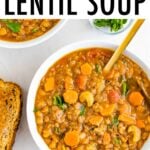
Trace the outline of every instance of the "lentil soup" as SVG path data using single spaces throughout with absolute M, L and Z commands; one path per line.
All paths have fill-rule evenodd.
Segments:
M 17 42 L 26 41 L 37 38 L 38 37 L 42 35 L 47 32 L 55 26 L 59 21 L 58 19 L 27 19 L 17 19 L 13 20 L 9 19 L 1 19 L 0 22 L 0 40 L 10 41 Z
M 131 60 L 125 56 L 121 56 L 106 78 L 102 75 L 102 71 L 112 54 L 112 50 L 101 48 L 87 48 L 89 49 L 79 50 L 74 52 L 58 60 L 48 71 L 41 81 L 37 92 L 34 111 L 37 125 L 37 130 L 51 150 L 109 150 L 140 150 L 146 140 L 149 136 L 150 130 L 150 113 L 148 105 L 146 102 L 146 98 L 142 92 L 141 88 L 137 84 L 136 79 L 141 80 L 148 89 L 150 87 L 150 83 L 148 78 L 141 68 Z

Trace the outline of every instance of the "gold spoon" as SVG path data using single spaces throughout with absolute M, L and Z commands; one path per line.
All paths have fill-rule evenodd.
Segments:
M 143 23 L 144 21 L 144 19 L 138 19 L 133 26 L 126 37 L 125 38 L 121 45 L 118 47 L 109 61 L 106 65 L 103 70 L 103 74 L 106 75 L 108 74 L 115 63 L 119 58 L 120 56 L 124 51 L 130 42 L 133 38 L 136 33 Z M 150 104 L 150 97 L 149 93 L 143 83 L 143 82 L 137 79 L 136 80 L 136 81 L 138 85 L 141 89 L 143 92 L 145 96 L 149 101 Z
M 115 63 L 119 58 L 120 56 L 124 51 L 130 42 L 131 41 L 138 30 L 143 23 L 144 21 L 144 19 L 138 19 L 133 26 L 125 38 L 121 44 L 116 50 L 111 58 L 104 68 L 103 71 L 104 75 L 107 75 L 108 74 Z

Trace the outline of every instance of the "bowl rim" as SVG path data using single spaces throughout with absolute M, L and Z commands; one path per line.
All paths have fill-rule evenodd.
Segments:
M 64 26 L 67 21 L 67 19 L 61 19 L 54 27 L 42 35 L 36 38 L 29 40 L 25 41 L 17 42 L 10 41 L 0 40 L 0 47 L 7 48 L 15 49 L 24 48 L 31 47 L 39 44 L 47 40 L 53 36 Z
M 123 27 L 119 30 L 115 32 L 113 30 L 111 33 L 110 28 L 111 27 L 99 27 L 95 25 L 94 24 L 94 20 L 96 19 L 89 19 L 89 22 L 93 29 L 99 30 L 100 31 L 104 33 L 104 34 L 113 35 L 119 34 L 125 31 L 133 25 L 134 19 L 127 19 L 127 23 L 123 25 Z
M 34 113 L 33 111 L 34 109 L 35 98 L 37 91 L 38 88 L 41 81 L 41 80 L 51 66 L 60 59 L 64 56 L 68 54 L 76 51 L 76 50 L 93 47 L 107 48 L 110 49 L 115 50 L 118 46 L 117 44 L 113 44 L 109 42 L 97 40 L 92 40 L 88 41 L 76 42 L 63 47 L 59 49 L 54 53 L 47 58 L 42 64 L 36 72 L 32 80 L 28 91 L 27 100 L 27 105 L 26 109 L 28 126 L 33 139 L 34 139 L 35 142 L 40 149 L 49 150 L 48 146 L 46 145 L 44 141 L 40 135 L 37 130 Z M 149 78 L 150 78 L 150 68 L 139 58 L 132 53 L 128 51 L 125 51 L 124 54 L 126 56 L 132 60 L 139 65 Z M 149 143 L 150 145 L 150 141 L 145 143 Z M 142 149 L 145 150 L 147 149 Z

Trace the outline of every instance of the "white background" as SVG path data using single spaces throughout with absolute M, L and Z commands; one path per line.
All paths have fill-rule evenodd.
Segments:
M 26 1 L 25 3 L 21 3 L 21 9 L 23 12 L 27 12 L 27 15 L 22 15 L 18 16 L 17 8 L 17 4 L 18 0 L 9 0 L 9 11 L 14 12 L 15 12 L 15 15 L 6 15 L 5 12 L 5 5 L 6 1 L 5 0 L 1 0 L 0 3 L 0 14 L 1 18 L 9 19 L 10 18 L 42 18 L 40 17 L 47 18 L 51 17 L 56 18 L 70 18 L 68 19 L 77 18 L 75 19 L 81 18 L 85 19 L 94 18 L 98 18 L 100 15 L 102 19 L 103 18 L 110 17 L 108 18 L 118 17 L 118 18 L 122 17 L 133 18 L 138 17 L 145 18 L 149 18 L 150 10 L 150 2 L 149 0 L 145 0 L 144 2 L 139 4 L 139 15 L 135 15 L 135 1 L 136 3 L 139 1 L 135 0 L 130 0 L 131 5 L 130 6 L 130 13 L 127 15 L 120 15 L 119 11 L 118 10 L 118 2 L 121 1 L 121 0 L 114 0 L 114 10 L 112 14 L 110 15 L 104 15 L 101 9 L 101 1 L 99 0 L 93 0 L 96 4 L 98 8 L 97 13 L 91 16 L 87 14 L 88 11 L 92 12 L 94 8 L 92 4 L 89 0 L 63 0 L 63 8 L 62 8 L 64 11 L 63 15 L 60 15 L 59 8 L 59 0 L 53 0 L 54 5 L 53 6 L 53 11 L 54 9 L 53 15 L 50 16 L 49 13 L 49 1 L 51 0 L 47 0 L 43 1 L 43 15 L 39 15 L 36 5 L 35 6 L 35 12 L 34 16 L 32 15 L 31 14 L 31 0 Z M 75 15 L 69 15 L 68 12 L 68 1 L 71 1 L 72 5 L 72 11 L 75 11 L 79 14 Z M 105 2 L 106 11 L 109 11 L 110 7 L 111 3 L 112 5 L 112 0 L 105 0 L 104 4 Z M 126 11 L 127 7 L 127 1 L 122 0 L 122 2 L 123 2 L 123 11 Z
M 119 44 L 122 40 L 128 31 L 128 30 L 122 33 L 115 35 L 109 35 L 102 33 L 102 32 L 92 28 L 87 20 L 69 20 L 61 30 L 60 32 L 55 35 L 47 41 L 39 45 L 30 48 L 22 49 L 10 49 L 0 48 L 0 78 L 18 83 L 22 87 L 23 93 L 23 112 L 19 128 L 13 150 L 38 150 L 38 148 L 35 144 L 29 132 L 27 123 L 26 114 L 26 98 L 28 89 L 33 76 L 43 61 L 58 49 L 65 45 L 69 44 L 73 42 L 85 40 L 99 40 Z M 150 67 L 150 21 L 146 20 L 145 22 L 127 49 L 133 53 L 140 58 Z

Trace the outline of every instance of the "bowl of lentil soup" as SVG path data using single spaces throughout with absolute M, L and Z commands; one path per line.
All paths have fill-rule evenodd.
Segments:
M 55 33 L 59 31 L 66 21 L 65 20 L 53 19 L 0 19 L 0 46 L 10 48 L 20 48 L 29 47 L 40 43 L 48 39 L 54 35 Z
M 148 150 L 147 143 L 149 143 L 148 138 L 150 131 L 150 114 L 149 107 L 146 102 L 146 98 L 139 87 L 136 82 L 136 78 L 142 80 L 146 87 L 150 86 L 149 78 L 150 74 L 148 67 L 140 60 L 128 51 L 122 56 L 114 66 L 110 73 L 107 77 L 103 77 L 102 72 L 103 68 L 110 58 L 113 52 L 112 50 L 116 49 L 117 45 L 95 41 L 87 41 L 83 42 L 77 43 L 64 47 L 51 56 L 44 62 L 36 73 L 31 83 L 29 90 L 27 101 L 27 117 L 29 128 L 33 138 L 40 149 L 63 150 L 61 149 L 69 150 L 73 149 L 78 150 L 87 150 L 91 149 L 93 150 L 108 149 L 112 150 L 125 149 L 141 149 L 146 142 L 143 150 Z

